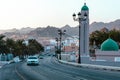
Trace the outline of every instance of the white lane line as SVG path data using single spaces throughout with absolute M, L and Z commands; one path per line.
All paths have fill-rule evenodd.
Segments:
M 27 80 L 17 71 L 17 69 L 15 64 L 15 71 L 19 77 L 23 80 Z

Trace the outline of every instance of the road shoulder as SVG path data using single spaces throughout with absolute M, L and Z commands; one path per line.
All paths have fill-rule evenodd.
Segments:
M 65 64 L 74 66 L 79 67 L 90 68 L 94 69 L 105 70 L 116 71 L 120 71 L 120 67 L 108 66 L 98 65 L 86 64 L 80 64 L 72 62 L 62 61 L 64 60 L 58 60 L 59 62 Z

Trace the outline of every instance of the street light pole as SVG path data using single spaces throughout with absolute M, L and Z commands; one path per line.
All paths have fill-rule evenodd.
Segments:
M 59 42 L 58 38 L 55 38 L 57 43 L 56 48 L 58 51 L 58 40 Z
M 63 30 L 63 32 L 60 28 L 58 31 L 58 33 L 60 36 L 59 41 L 60 39 L 60 50 L 59 48 L 60 52 L 60 56 L 59 58 L 61 61 L 61 47 L 62 41 L 61 43 L 62 37 L 62 35 L 64 35 L 66 31 L 67 30 Z
M 56 56 L 58 59 L 58 52 L 59 48 L 58 47 L 58 43 L 59 39 L 57 38 L 55 38 L 57 43 L 56 48 L 55 46 L 56 52 Z
M 76 21 L 80 22 L 79 23 L 79 48 L 78 59 L 78 63 L 81 64 L 81 54 L 80 51 L 81 53 L 80 48 L 80 39 L 81 33 L 80 35 L 81 27 L 81 23 L 82 21 L 86 21 L 87 17 L 87 16 L 86 12 L 82 18 L 80 11 L 78 14 L 78 18 L 76 18 L 76 14 L 74 12 L 73 16 L 73 20 Z

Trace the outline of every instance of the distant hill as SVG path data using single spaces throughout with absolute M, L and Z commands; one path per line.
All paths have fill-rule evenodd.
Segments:
M 90 33 L 97 30 L 102 30 L 100 29 L 106 28 L 110 30 L 114 29 L 114 28 L 118 30 L 120 29 L 120 19 L 119 19 L 117 20 L 116 20 L 112 22 L 107 23 L 99 22 L 94 22 L 90 25 L 89 30 Z
M 37 37 L 53 37 L 58 36 L 57 32 L 58 34 L 58 28 L 50 26 L 45 27 L 47 28 L 37 28 L 34 30 L 28 33 L 28 35 L 33 35 Z
M 78 35 L 79 30 L 78 27 L 71 27 L 68 25 L 66 25 L 60 29 L 65 30 L 66 30 L 66 36 L 74 36 Z
M 58 33 L 58 29 L 66 30 L 66 34 L 62 37 L 67 37 L 74 36 L 78 35 L 78 30 L 79 32 L 78 27 L 79 26 L 74 27 L 68 26 L 70 25 L 66 25 L 61 28 L 57 28 L 52 26 L 48 26 L 44 28 L 39 27 L 37 28 L 30 28 L 30 27 L 19 29 L 14 29 L 2 31 L 0 31 L 0 33 L 2 33 L 8 37 L 11 38 L 21 39 L 22 37 L 22 39 L 25 38 L 33 38 L 38 39 L 40 37 L 49 37 L 54 38 L 59 36 Z M 120 19 L 119 19 L 117 20 L 116 20 L 112 22 L 107 23 L 99 22 L 92 22 L 94 23 L 90 24 L 89 31 L 90 33 L 94 31 L 104 29 L 102 28 L 107 28 L 109 30 L 116 28 L 116 29 L 120 29 Z
M 16 29 L 16 28 L 5 30 L 0 30 L 0 34 L 9 33 L 19 33 L 24 34 L 28 33 L 36 28 L 25 27 L 27 28 Z
M 58 31 L 59 29 L 66 30 L 66 34 L 63 36 L 73 36 L 78 34 L 78 30 L 77 27 L 70 27 L 69 25 L 65 25 L 65 26 L 61 28 L 51 27 L 53 26 L 48 26 L 45 28 L 38 28 L 34 30 L 27 34 L 29 35 L 33 35 L 33 33 L 35 38 L 35 36 L 38 37 L 53 37 L 54 38 L 59 36 L 58 33 Z

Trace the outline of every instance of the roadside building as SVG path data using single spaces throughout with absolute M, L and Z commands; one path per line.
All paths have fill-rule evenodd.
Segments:
M 56 42 L 54 39 L 48 39 L 50 40 L 45 40 L 41 43 L 44 45 L 44 50 L 46 53 L 55 52 L 55 48 Z
M 62 50 L 64 53 L 73 54 L 78 53 L 79 46 L 78 45 L 78 40 L 75 35 L 75 37 L 74 37 L 73 35 L 73 38 L 68 37 L 68 38 L 64 40 Z
M 62 50 L 61 59 L 67 61 L 74 61 L 75 62 L 77 57 L 79 46 L 78 45 L 78 41 L 79 43 L 78 37 L 74 36 L 72 38 L 70 37 L 66 38 L 62 43 L 63 43 L 62 46 Z

